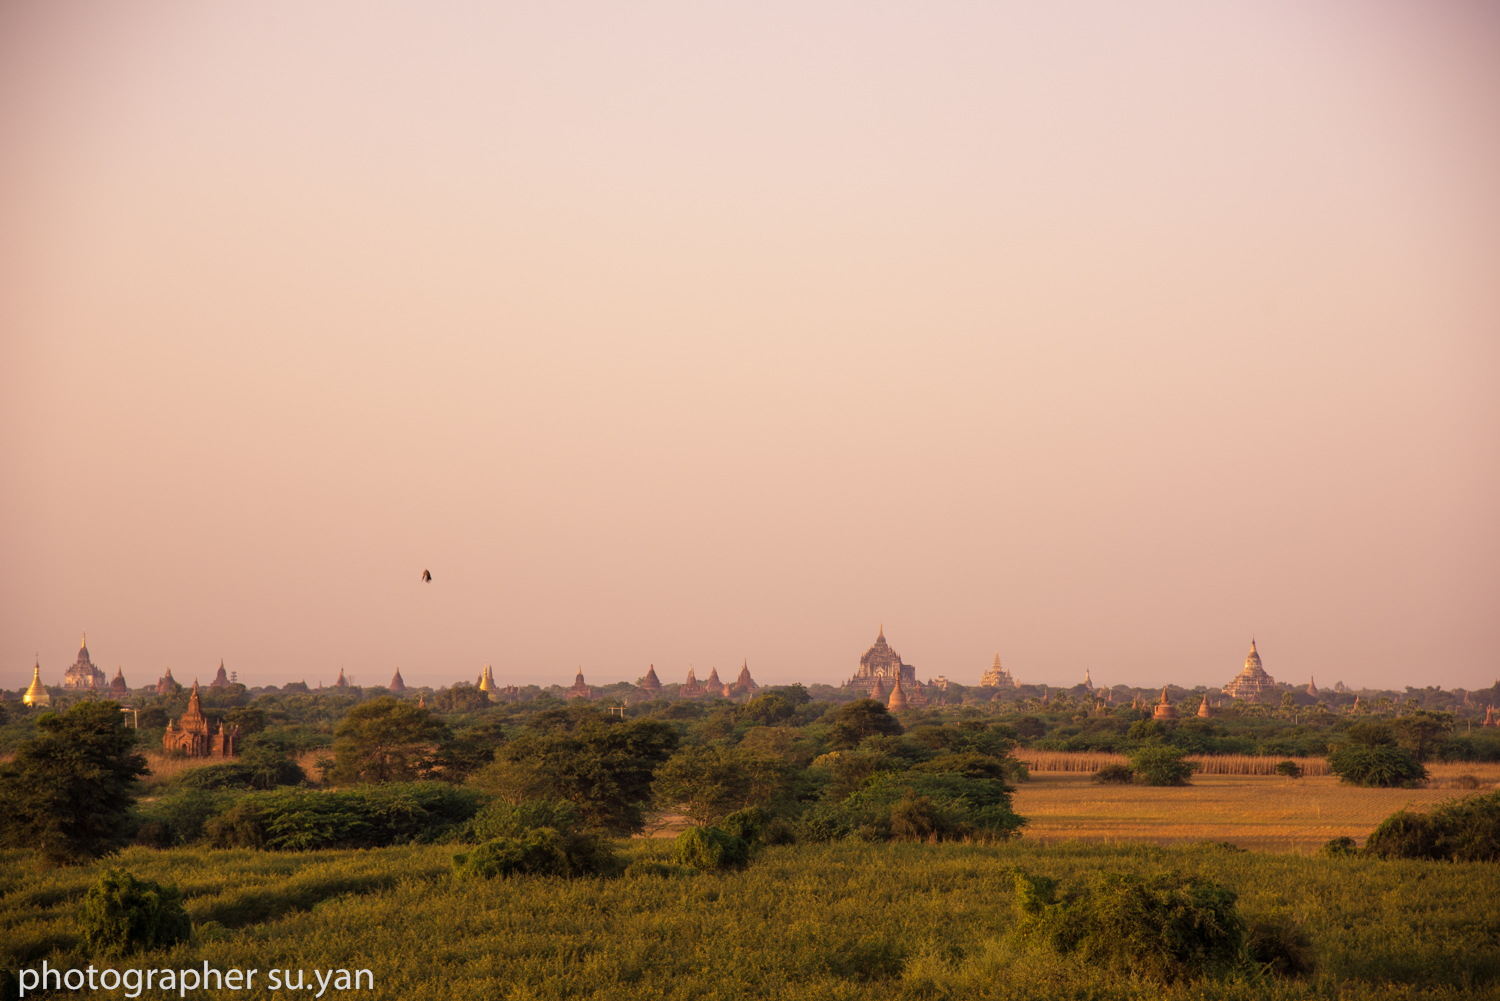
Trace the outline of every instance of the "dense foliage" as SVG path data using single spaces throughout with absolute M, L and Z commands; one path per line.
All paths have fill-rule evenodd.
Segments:
M 183 906 L 177 886 L 164 887 L 153 881 L 140 881 L 123 869 L 113 868 L 104 873 L 85 895 L 79 922 L 83 939 L 90 951 L 99 956 L 116 956 L 168 946 L 187 940 L 191 933 L 191 919 Z
M 1380 858 L 1425 859 L 1459 862 L 1500 862 L 1500 791 L 1484 795 L 1477 795 L 1443 803 L 1428 813 L 1400 811 L 1385 820 L 1367 839 L 1365 852 Z
M 78 862 L 107 854 L 128 843 L 132 834 L 129 813 L 135 779 L 146 771 L 144 759 L 135 752 L 136 733 L 126 728 L 116 702 L 82 702 L 62 713 L 47 713 L 37 720 L 38 737 L 20 743 L 13 761 L 0 769 L 0 842 L 8 846 L 34 848 L 41 859 L 51 864 Z
M 1245 924 L 1236 907 L 1237 893 L 1217 883 L 1194 876 L 1164 873 L 1146 879 L 1132 873 L 1095 874 L 1085 885 L 1058 899 L 1056 881 L 1019 871 L 1015 875 L 1017 919 L 1011 931 L 1018 941 L 1058 953 L 1076 953 L 1085 963 L 1119 974 L 1165 983 L 1228 973 L 1243 957 Z

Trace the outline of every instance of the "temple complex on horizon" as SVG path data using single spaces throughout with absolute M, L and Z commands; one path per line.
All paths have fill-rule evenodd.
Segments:
M 96 691 L 105 689 L 108 683 L 104 672 L 92 664 L 86 644 L 86 633 L 82 641 L 75 663 L 69 666 L 65 673 L 61 687 L 65 689 Z
M 1248 702 L 1257 702 L 1262 695 L 1269 696 L 1277 689 L 1275 680 L 1264 669 L 1253 638 L 1253 640 L 1242 671 L 1224 687 L 1223 691 L 1235 699 L 1242 699 Z

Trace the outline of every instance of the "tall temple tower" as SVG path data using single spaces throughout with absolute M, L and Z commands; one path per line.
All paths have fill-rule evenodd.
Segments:
M 62 685 L 64 689 L 97 691 L 107 688 L 107 679 L 103 671 L 92 664 L 86 642 L 85 633 L 75 663 L 69 667 L 65 673 Z
M 1273 678 L 1263 669 L 1261 659 L 1257 651 L 1254 639 L 1243 668 L 1240 673 L 1225 686 L 1224 692 L 1234 698 L 1249 701 L 1258 701 L 1260 696 L 1269 695 L 1275 690 L 1276 684 Z

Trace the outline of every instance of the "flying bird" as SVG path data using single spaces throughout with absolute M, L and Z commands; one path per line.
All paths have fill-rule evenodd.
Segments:
M 426 569 L 424 569 L 421 580 L 424 582 L 431 582 L 432 578 L 430 572 Z

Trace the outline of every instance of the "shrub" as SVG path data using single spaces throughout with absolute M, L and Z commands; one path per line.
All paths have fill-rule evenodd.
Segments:
M 1129 784 L 1134 781 L 1135 773 L 1129 766 L 1121 764 L 1109 764 L 1103 766 L 1093 775 L 1092 782 L 1099 784 Z
M 458 876 L 489 879 L 517 874 L 574 877 L 613 874 L 618 868 L 618 861 L 613 851 L 600 838 L 591 835 L 563 834 L 550 828 L 528 830 L 521 837 L 501 837 L 490 840 L 465 853 L 454 854 L 452 861 L 453 872 Z
M 1447 860 L 1471 862 L 1500 862 L 1500 792 L 1445 802 L 1428 814 L 1399 811 L 1382 822 L 1367 840 L 1365 851 L 1380 858 Z
M 190 937 L 192 924 L 175 886 L 165 888 L 154 882 L 136 880 L 130 873 L 114 867 L 104 873 L 85 895 L 80 920 L 84 940 L 91 952 L 100 955 L 118 956 L 186 941 Z
M 250 794 L 240 798 L 232 810 L 208 822 L 204 831 L 217 847 L 262 847 L 273 850 L 307 851 L 334 848 L 363 848 L 412 843 L 430 843 L 450 836 L 476 813 L 479 794 L 469 789 L 458 789 L 439 782 L 388 785 L 333 792 L 294 790 Z
M 1060 953 L 1075 953 L 1084 963 L 1103 967 L 1115 973 L 1166 983 L 1227 972 L 1241 958 L 1246 926 L 1235 907 L 1236 894 L 1227 888 L 1191 875 L 1163 874 L 1148 878 L 1130 874 L 1098 874 L 1084 887 L 1059 901 L 1054 880 L 1015 872 L 1017 919 L 1011 935 L 1023 944 Z
M 771 817 L 763 808 L 751 807 L 730 814 L 721 821 L 721 830 L 740 838 L 749 844 L 762 840 Z
M 688 827 L 675 841 L 675 862 L 704 871 L 743 867 L 749 860 L 749 846 L 743 839 L 713 827 Z
M 1276 773 L 1294 779 L 1299 779 L 1303 777 L 1304 771 L 1301 765 L 1289 759 L 1279 762 L 1275 767 Z
M 1353 837 L 1341 836 L 1330 840 L 1321 847 L 1319 854 L 1326 857 L 1334 857 L 1334 858 L 1355 856 L 1361 853 L 1358 844 Z
M 159 848 L 167 848 L 191 844 L 201 837 L 210 821 L 223 809 L 225 797 L 197 788 L 187 788 L 163 797 L 140 811 L 141 826 L 136 837 L 138 843 Z
M 1345 783 L 1370 787 L 1412 787 L 1427 778 L 1426 770 L 1409 751 L 1387 744 L 1358 743 L 1351 741 L 1335 748 L 1328 756 L 1329 769 Z
M 890 838 L 900 841 L 937 841 L 945 834 L 952 834 L 953 824 L 934 805 L 930 796 L 917 796 L 909 792 L 890 811 Z
M 843 840 L 851 833 L 852 825 L 846 814 L 835 804 L 818 804 L 806 811 L 801 818 L 796 829 L 796 839 L 801 842 L 814 843 L 827 843 Z
M 1199 769 L 1199 763 L 1185 760 L 1185 752 L 1173 747 L 1162 745 L 1147 745 L 1129 753 L 1128 758 L 1137 783 L 1154 786 L 1186 786 L 1191 775 Z
M 477 814 L 471 823 L 471 831 L 477 840 L 486 841 L 500 837 L 520 837 L 529 831 L 542 828 L 550 828 L 563 833 L 572 833 L 579 827 L 578 808 L 570 802 L 561 801 L 530 800 L 515 804 L 500 802 L 492 803 Z
M 1368 853 L 1380 858 L 1421 859 L 1436 859 L 1441 857 L 1438 845 L 1438 831 L 1429 814 L 1401 810 L 1386 818 L 1367 839 L 1366 848 Z

